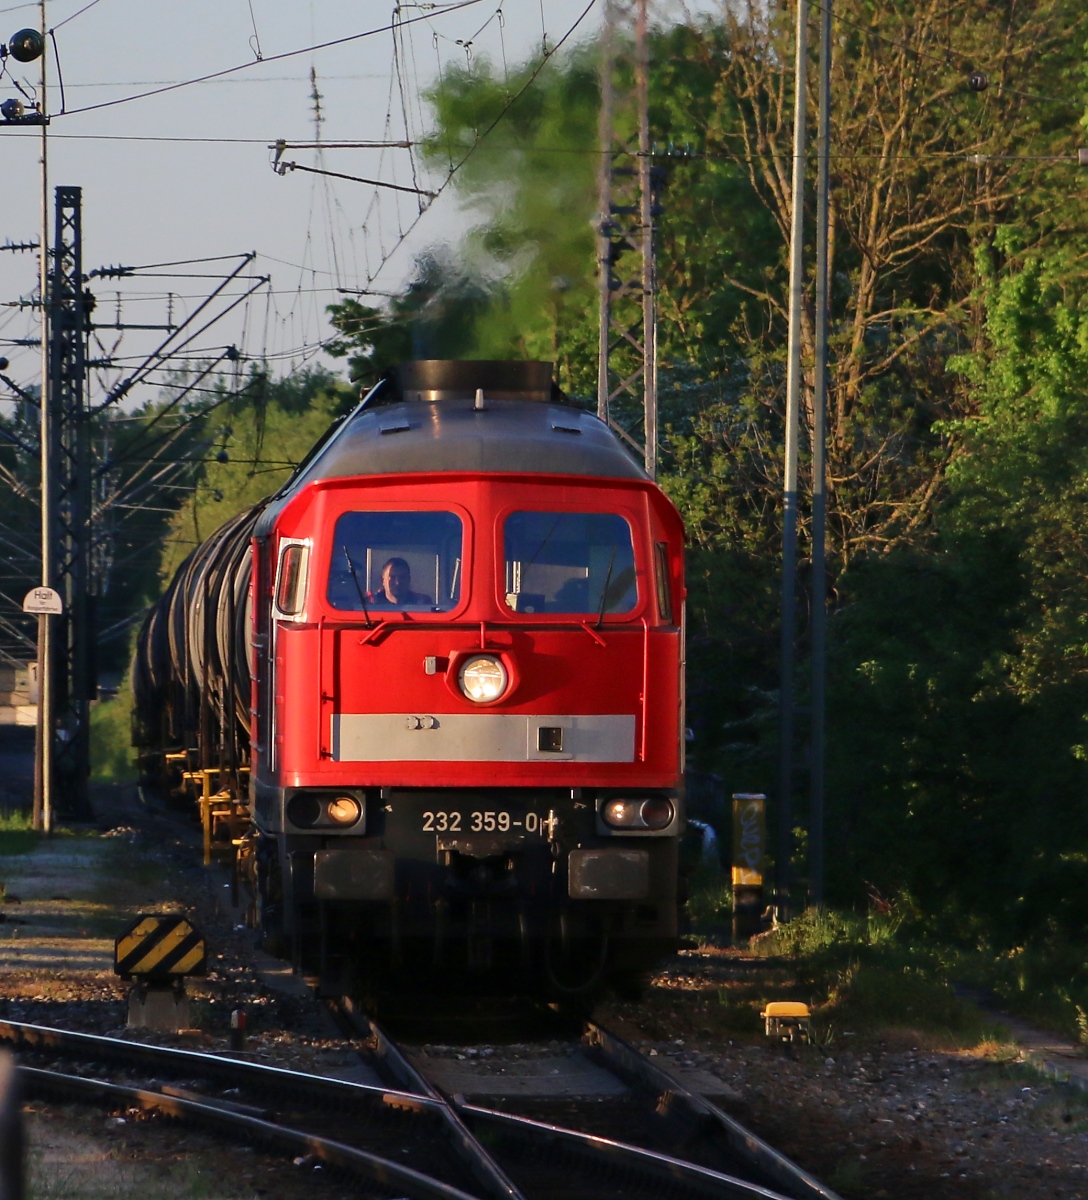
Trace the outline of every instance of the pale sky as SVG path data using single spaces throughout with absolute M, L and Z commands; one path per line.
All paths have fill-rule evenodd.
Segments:
M 270 275 L 273 282 L 191 346 L 194 352 L 236 342 L 250 355 L 267 354 L 281 371 L 311 360 L 330 331 L 324 309 L 347 287 L 395 291 L 411 274 L 414 256 L 427 246 L 456 239 L 472 221 L 447 190 L 420 219 L 415 196 L 295 171 L 281 178 L 271 170 L 269 144 L 279 139 L 312 142 L 316 134 L 309 71 L 316 71 L 326 142 L 415 140 L 428 128 L 429 116 L 420 92 L 468 53 L 513 66 L 555 44 L 577 23 L 589 0 L 478 0 L 462 5 L 400 4 L 402 28 L 394 42 L 391 0 L 67 0 L 47 0 L 47 24 L 55 30 L 68 112 L 62 116 L 56 61 L 48 59 L 49 183 L 83 187 L 84 272 L 109 264 L 144 265 L 257 251 L 252 275 Z M 94 280 L 99 322 L 116 320 L 116 292 L 123 291 L 122 321 L 164 325 L 170 292 L 173 321 L 192 311 L 215 282 L 212 278 L 138 277 L 118 283 Z M 0 127 L 4 182 L 0 243 L 36 240 L 39 232 L 39 132 Z M 409 150 L 328 149 L 323 154 L 326 169 L 412 187 L 414 170 Z M 33 312 L 0 306 L 0 354 L 12 359 L 9 374 L 22 383 L 37 382 L 38 350 L 4 343 L 36 335 Z M 36 255 L 4 252 L 0 254 L 0 304 L 32 296 L 36 284 Z M 6 5 L 0 0 L 0 41 L 38 20 L 38 4 Z M 19 95 L 11 78 L 36 93 L 39 66 L 8 59 L 0 100 Z M 105 349 L 119 358 L 150 349 L 149 333 L 102 332 Z M 566 45 L 592 38 L 599 28 L 604 0 L 596 0 Z M 225 76 L 139 98 L 141 93 L 237 67 Z M 319 161 L 314 149 L 289 150 L 284 157 L 312 167 Z M 213 273 L 234 265 L 225 262 L 175 268 L 192 274 Z M 416 163 L 418 185 L 434 188 L 442 173 L 426 176 Z

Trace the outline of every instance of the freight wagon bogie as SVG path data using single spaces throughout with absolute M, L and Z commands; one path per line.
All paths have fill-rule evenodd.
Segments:
M 270 502 L 234 519 L 191 556 L 144 627 L 134 666 L 138 739 L 199 798 L 207 835 L 242 846 L 265 941 L 334 988 L 352 976 L 513 980 L 561 996 L 587 991 L 607 977 L 630 979 L 676 942 L 677 843 L 684 826 L 682 774 L 683 634 L 682 529 L 674 509 L 600 421 L 570 405 L 551 383 L 548 364 L 413 363 L 383 381 Z M 240 831 L 237 807 L 244 798 L 252 826 Z

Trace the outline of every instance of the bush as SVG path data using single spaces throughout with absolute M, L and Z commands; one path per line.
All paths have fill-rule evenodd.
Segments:
M 978 1036 L 984 1024 L 976 1007 L 958 997 L 948 977 L 949 963 L 959 959 L 923 939 L 907 900 L 862 914 L 830 910 L 810 910 L 752 943 L 758 955 L 787 957 L 794 961 L 796 980 L 817 999 L 823 1018 L 858 1029 L 900 1027 Z
M 692 871 L 689 881 L 687 912 L 693 931 L 698 934 L 710 934 L 731 926 L 733 898 L 730 874 L 719 867 L 701 864 Z
M 131 725 L 133 702 L 131 690 L 126 679 L 113 698 L 98 701 L 92 705 L 90 720 L 91 779 L 97 782 L 118 783 L 135 783 L 137 776 L 134 753 L 131 743 Z

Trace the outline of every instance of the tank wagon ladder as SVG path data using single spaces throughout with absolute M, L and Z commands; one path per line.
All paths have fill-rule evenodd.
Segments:
M 205 866 L 211 866 L 215 850 L 225 850 L 227 841 L 232 849 L 235 880 L 238 874 L 238 861 L 249 841 L 252 824 L 247 802 L 239 797 L 237 787 L 223 786 L 219 778 L 228 772 L 221 768 L 201 768 L 196 770 L 183 772 L 183 780 L 192 787 L 199 788 L 198 802 L 200 810 L 203 838 L 203 861 Z M 249 767 L 238 767 L 236 774 L 248 774 Z M 217 780 L 217 790 L 213 791 L 212 778 Z

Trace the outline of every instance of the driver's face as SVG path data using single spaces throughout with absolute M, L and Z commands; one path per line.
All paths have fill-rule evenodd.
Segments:
M 404 567 L 394 565 L 386 568 L 383 574 L 383 589 L 390 598 L 398 599 L 410 592 L 410 570 Z

